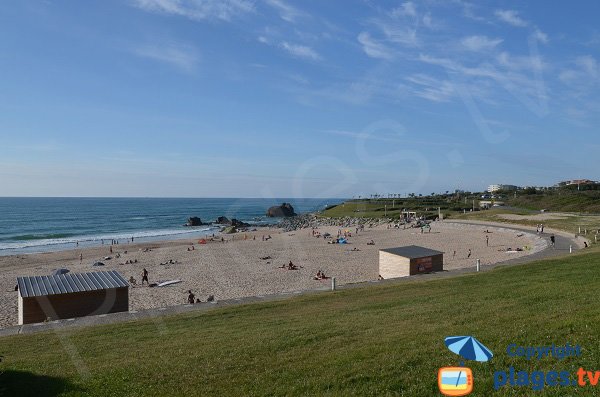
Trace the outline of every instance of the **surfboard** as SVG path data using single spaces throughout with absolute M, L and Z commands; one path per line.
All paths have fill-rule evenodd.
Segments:
M 178 280 L 170 280 L 162 282 L 156 285 L 159 287 L 162 287 L 174 284 L 181 283 L 181 280 L 177 279 Z

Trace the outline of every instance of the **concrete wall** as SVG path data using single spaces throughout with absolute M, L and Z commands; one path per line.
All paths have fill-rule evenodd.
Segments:
M 42 322 L 48 319 L 53 320 L 87 316 L 92 315 L 129 311 L 128 292 L 128 288 L 122 288 L 65 294 L 38 297 L 22 298 L 19 293 L 19 325 L 25 324 Z
M 379 251 L 379 273 L 384 279 L 402 277 L 419 274 L 432 272 L 443 271 L 443 254 L 435 255 L 423 258 L 414 258 L 412 259 L 396 255 L 383 251 Z

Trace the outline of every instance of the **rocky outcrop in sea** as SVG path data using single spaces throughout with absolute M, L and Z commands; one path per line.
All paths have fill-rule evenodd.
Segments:
M 271 217 L 292 217 L 296 216 L 294 209 L 291 204 L 287 203 L 282 203 L 282 205 L 278 206 L 273 206 L 268 209 L 266 213 L 266 216 Z

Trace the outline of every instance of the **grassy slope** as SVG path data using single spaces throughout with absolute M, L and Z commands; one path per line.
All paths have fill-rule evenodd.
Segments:
M 350 217 L 371 218 L 377 218 L 384 217 L 384 214 L 391 218 L 399 218 L 403 207 L 413 211 L 418 211 L 419 215 L 436 215 L 438 206 L 444 210 L 449 205 L 444 200 L 432 198 L 428 198 L 412 199 L 408 198 L 404 199 L 354 200 L 349 201 L 322 212 L 321 216 L 334 218 L 350 216 Z
M 541 209 L 545 209 L 553 211 L 572 212 L 579 212 L 600 213 L 600 191 L 582 191 L 564 190 L 560 190 L 552 191 L 541 194 L 528 195 L 520 194 L 515 198 L 509 196 L 508 203 L 513 206 L 537 210 Z
M 69 348 L 74 347 L 90 372 L 90 377 L 81 378 L 56 334 L 48 333 L 0 338 L 0 354 L 4 356 L 0 386 L 7 395 L 45 395 L 49 392 L 62 395 L 120 396 L 125 395 L 213 395 L 217 396 L 260 395 L 378 395 L 437 396 L 436 375 L 438 367 L 457 364 L 457 357 L 444 347 L 443 338 L 450 335 L 475 335 L 496 353 L 490 364 L 468 363 L 474 371 L 476 386 L 473 396 L 572 395 L 595 395 L 593 388 L 581 389 L 546 388 L 542 394 L 511 387 L 492 394 L 492 373 L 513 365 L 518 369 L 551 369 L 576 371 L 579 366 L 600 371 L 600 345 L 598 335 L 600 328 L 600 280 L 597 269 L 600 253 L 595 250 L 587 254 L 448 279 L 376 286 L 301 297 L 283 301 L 226 308 L 202 314 L 198 313 L 162 318 L 157 322 L 145 321 L 75 330 L 65 339 Z M 503 351 L 510 342 L 531 345 L 563 344 L 567 342 L 581 344 L 584 350 L 583 357 L 563 361 L 549 360 L 530 363 L 522 359 L 509 359 Z
M 575 234 L 579 232 L 580 226 L 583 234 L 584 230 L 588 229 L 588 236 L 584 236 L 594 243 L 593 231 L 600 229 L 600 216 L 594 215 L 585 215 L 567 214 L 561 219 L 532 220 L 528 219 L 510 220 L 502 218 L 501 214 L 533 215 L 526 211 L 507 210 L 500 207 L 488 210 L 462 214 L 455 214 L 449 219 L 478 220 L 508 223 L 513 224 L 517 224 L 531 227 L 533 232 L 537 224 L 542 223 L 548 228 L 553 228 Z

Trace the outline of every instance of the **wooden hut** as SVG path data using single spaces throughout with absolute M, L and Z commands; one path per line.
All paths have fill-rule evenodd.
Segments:
M 72 273 L 44 276 L 17 277 L 18 291 L 18 325 L 54 320 L 127 311 L 129 310 L 128 293 L 129 283 L 116 271 L 102 271 L 86 273 Z
M 408 246 L 379 250 L 379 273 L 384 279 L 401 277 L 439 271 L 443 271 L 443 252 L 419 246 L 412 245 Z

